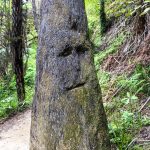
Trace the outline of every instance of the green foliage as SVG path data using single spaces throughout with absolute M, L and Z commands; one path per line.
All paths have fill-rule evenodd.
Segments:
M 36 53 L 37 46 L 36 46 L 34 42 L 31 46 L 32 47 L 28 49 L 29 56 L 28 61 L 28 65 L 25 76 L 25 82 L 26 86 L 30 86 L 33 87 L 34 83 L 35 71 L 35 67 Z
M 99 81 L 99 82 L 101 86 L 101 89 L 102 87 L 105 91 L 105 86 L 107 91 L 107 85 L 109 84 L 107 84 L 109 81 L 111 77 L 110 73 L 105 71 L 99 70 L 97 74 Z
M 133 140 L 135 136 L 142 127 L 142 126 L 149 125 L 150 123 L 149 118 L 145 117 L 147 116 L 142 116 L 139 111 L 140 107 L 139 103 L 141 98 L 141 94 L 142 96 L 146 97 L 150 96 L 150 67 L 141 65 L 140 64 L 136 66 L 133 72 L 130 76 L 126 74 L 118 75 L 111 74 L 111 72 L 105 71 L 100 68 L 100 66 L 106 58 L 108 58 L 110 54 L 114 54 L 114 53 L 118 52 L 120 46 L 124 41 L 126 37 L 124 34 L 120 34 L 117 38 L 113 39 L 109 47 L 103 51 L 102 51 L 97 54 L 95 54 L 95 65 L 98 72 L 97 73 L 100 85 L 101 85 L 102 92 L 104 103 L 105 109 L 107 113 L 109 124 L 109 128 L 112 145 L 113 144 L 120 150 L 124 150 L 128 148 L 129 143 Z M 115 96 L 113 95 L 115 94 L 110 92 L 114 90 L 116 94 L 117 89 L 119 91 Z M 141 147 L 137 146 L 132 149 L 141 149 L 139 148 Z
M 131 142 L 133 138 L 138 131 L 142 126 L 142 118 L 141 120 L 140 115 L 136 116 L 135 116 L 133 112 L 127 110 L 123 111 L 123 109 L 120 113 L 115 116 L 109 125 L 111 140 L 111 142 L 115 144 L 119 150 L 125 150 L 130 142 Z
M 148 0 L 144 0 L 144 2 L 140 4 L 140 0 L 114 0 L 116 1 L 108 0 L 85 0 L 85 3 L 88 20 L 89 34 L 91 40 L 93 44 L 97 47 L 100 45 L 101 39 L 107 28 L 110 28 L 113 23 L 114 22 L 121 17 L 127 18 L 127 19 L 135 14 L 140 15 L 144 15 L 150 12 L 150 1 Z M 105 6 L 104 4 L 105 2 Z
M 13 78 L 7 77 L 5 77 L 5 80 L 1 79 L 0 80 L 1 84 L 0 85 L 0 118 L 4 118 L 17 112 L 17 111 L 21 111 L 25 109 L 25 108 L 30 106 L 33 98 L 34 85 L 35 69 L 35 50 L 37 49 L 30 49 L 30 54 L 28 62 L 28 66 L 25 77 L 26 93 L 26 98 L 24 102 L 22 103 L 18 103 L 16 92 L 16 85 L 14 75 Z M 10 81 L 8 80 L 9 78 L 10 80 Z
M 7 97 L 7 98 L 0 101 L 0 118 L 3 118 L 8 116 L 8 114 L 14 114 L 17 109 L 18 105 L 18 103 L 17 99 L 13 94 L 12 97 Z
M 91 40 L 95 46 L 99 46 L 100 40 L 101 40 L 100 31 L 100 18 L 99 14 L 100 16 L 99 11 L 100 9 L 99 0 L 85 0 L 86 11 L 88 20 L 89 34 Z
M 125 39 L 126 35 L 123 33 L 121 34 L 116 38 L 112 39 L 110 46 L 105 50 L 101 51 L 95 55 L 94 62 L 95 60 L 96 69 L 98 69 L 100 64 L 102 63 L 104 59 L 108 57 L 108 55 L 112 54 L 118 51 L 119 48 Z
M 143 67 L 139 69 L 139 66 L 137 66 L 135 72 L 129 77 L 128 77 L 121 75 L 114 77 L 111 76 L 111 73 L 107 72 L 101 70 L 101 72 L 98 77 L 102 88 L 102 92 L 104 96 L 106 92 L 107 93 L 110 88 L 110 84 L 111 80 L 115 80 L 114 84 L 114 88 L 119 88 L 121 85 L 122 89 L 123 90 L 119 92 L 118 95 L 112 98 L 112 101 L 105 104 L 106 111 L 110 113 L 108 114 L 109 120 L 109 125 L 111 140 L 111 142 L 115 144 L 119 150 L 125 150 L 134 137 L 142 126 L 150 124 L 150 123 L 149 119 L 144 116 L 140 116 L 142 115 L 137 111 L 140 109 L 139 102 L 139 98 L 138 96 L 141 92 L 141 94 L 145 94 L 145 97 L 149 95 L 148 91 L 146 87 L 150 87 L 150 81 L 148 84 L 147 75 L 147 71 L 149 71 L 150 71 L 150 70 L 149 66 L 148 68 Z
M 142 126 L 150 124 L 149 118 L 144 117 L 146 116 L 140 116 L 142 115 L 138 112 L 140 108 L 139 101 L 139 94 L 143 94 L 146 96 L 150 95 L 149 94 L 147 90 L 145 92 L 145 87 L 149 87 L 148 81 L 146 80 L 145 75 L 147 76 L 147 73 L 144 74 L 141 70 L 146 69 L 146 71 L 149 71 L 149 69 L 144 67 L 139 71 L 139 66 L 138 66 L 134 73 L 129 77 L 124 76 L 120 75 L 115 77 L 110 75 L 112 74 L 108 72 L 102 71 L 98 74 L 99 81 L 102 89 L 103 96 L 107 95 L 107 92 L 111 89 L 110 84 L 113 79 L 114 83 L 114 88 L 118 89 L 121 85 L 122 89 L 117 96 L 113 97 L 112 97 L 111 101 L 107 102 L 105 102 L 105 108 L 108 116 L 109 122 L 109 128 L 110 132 L 111 142 L 116 145 L 119 150 L 125 150 L 130 142 L 132 141 L 134 137 Z
M 25 81 L 26 97 L 25 101 L 21 103 L 18 103 L 16 91 L 16 83 L 14 75 L 13 76 L 11 61 L 8 63 L 7 67 L 6 74 L 3 76 L 0 75 L 0 119 L 5 118 L 18 112 L 23 110 L 31 105 L 33 97 L 34 86 L 35 68 L 35 63 L 36 57 L 35 59 L 36 54 L 37 44 L 37 39 L 34 37 L 37 37 L 37 34 L 34 29 L 33 21 L 33 17 L 29 15 L 27 19 L 28 25 L 27 23 L 26 29 L 28 30 L 26 48 L 24 57 L 25 75 Z M 7 22 L 11 23 L 10 15 L 11 14 L 9 14 L 8 18 L 3 17 L 2 23 L 0 26 L 0 32 L 1 30 L 0 36 L 2 36 L 1 41 L 0 50 L 0 54 L 4 55 L 0 55 L 3 59 L 0 60 L 0 64 L 4 65 L 7 61 L 8 57 L 6 54 L 6 50 L 10 51 L 8 50 L 6 46 L 10 46 L 6 43 L 2 43 L 8 41 L 8 44 L 11 41 L 4 36 L 9 33 L 5 32 L 8 30 L 10 26 L 7 26 Z M 6 9 L 9 11 L 7 12 L 11 13 L 11 5 L 10 1 L 6 1 L 6 5 L 3 1 L 0 1 L 0 6 L 6 15 Z M 24 5 L 24 9 L 31 9 L 31 4 L 29 3 L 25 3 Z M 7 58 L 6 60 L 3 58 Z M 7 40 L 4 39 L 6 38 Z
M 17 112 L 17 111 L 21 111 L 25 109 L 25 108 L 30 106 L 33 98 L 34 85 L 35 69 L 35 54 L 36 50 L 35 47 L 36 47 L 33 43 L 32 48 L 30 48 L 29 54 L 28 67 L 26 71 L 25 79 L 26 91 L 26 98 L 24 102 L 22 103 L 18 103 L 16 92 L 16 85 L 14 75 L 12 79 L 10 76 L 6 77 L 5 76 L 5 81 L 4 79 L 0 79 L 0 114 L 0 118 L 4 118 Z
M 150 96 L 150 66 L 148 66 L 144 67 L 142 64 L 138 64 L 136 67 L 135 72 L 135 74 L 140 74 L 139 77 L 139 81 L 142 82 L 143 80 L 143 86 L 141 90 L 141 92 L 145 94 L 146 96 Z
M 125 90 L 122 91 L 126 92 L 125 91 L 134 94 L 132 93 L 136 94 L 142 91 L 143 89 L 145 80 L 144 79 L 140 79 L 141 73 L 136 73 L 134 74 L 130 77 L 128 79 L 128 77 L 124 75 L 120 76 L 116 79 L 116 85 L 119 87 L 123 87 L 121 88 Z
M 117 18 L 124 15 L 128 17 L 131 15 L 132 11 L 131 7 L 131 3 L 134 1 L 131 0 L 116 0 L 112 2 L 111 3 L 110 5 L 110 1 L 107 1 L 106 6 L 109 6 L 107 7 L 106 7 L 106 11 L 108 18 L 112 17 L 112 15 L 116 17 Z
M 128 77 L 124 74 L 125 75 L 121 75 L 117 77 L 116 78 L 116 86 L 117 88 L 122 87 L 123 91 L 124 92 L 120 92 L 120 95 L 125 96 L 122 94 L 127 93 L 129 93 L 137 95 L 138 94 L 144 94 L 145 96 L 149 96 L 150 94 L 150 67 L 148 66 L 144 66 L 140 64 L 139 63 L 136 67 L 134 72 L 133 72 L 132 76 Z
M 140 0 L 116 0 L 112 2 L 113 1 L 107 0 L 106 3 L 106 7 L 107 5 L 106 10 L 107 16 L 109 19 L 112 15 L 116 17 L 117 18 L 122 16 L 126 16 L 127 18 L 131 16 L 133 14 L 139 12 L 140 9 L 141 13 L 138 15 L 143 15 L 148 13 L 150 10 L 150 0 L 144 0 L 144 1 L 142 4 Z

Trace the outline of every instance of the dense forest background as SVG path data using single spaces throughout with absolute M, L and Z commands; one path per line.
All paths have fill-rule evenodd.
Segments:
M 150 107 L 149 103 L 150 99 L 150 0 L 85 0 L 85 3 L 88 20 L 89 36 L 91 40 L 93 48 L 95 65 L 99 82 L 101 86 L 104 104 L 109 124 L 109 131 L 113 147 L 122 150 L 132 149 L 135 150 L 149 149 L 150 136 L 148 133 L 150 130 Z M 3 120 L 31 106 L 34 93 L 34 82 L 36 67 L 36 53 L 38 38 L 37 32 L 38 30 L 38 25 L 40 21 L 39 6 L 40 1 L 37 2 L 33 1 L 36 7 L 36 11 L 32 11 L 32 3 L 29 1 L 20 1 L 20 9 L 19 13 L 14 12 L 16 4 L 14 0 L 0 0 L 0 118 Z M 20 53 L 15 53 L 13 44 L 19 39 L 21 43 L 21 49 Z M 19 62 L 23 61 L 22 68 L 23 72 L 21 77 L 16 73 L 20 73 L 15 64 L 19 59 Z M 20 30 L 19 34 L 15 28 L 17 17 L 22 18 Z M 24 85 L 25 92 L 23 92 L 23 87 Z M 18 88 L 22 88 L 22 90 L 18 90 Z M 23 56 L 19 58 L 16 56 Z M 17 35 L 18 39 L 14 36 Z

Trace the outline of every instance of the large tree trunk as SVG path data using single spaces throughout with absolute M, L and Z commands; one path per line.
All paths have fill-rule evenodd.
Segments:
M 34 19 L 35 28 L 38 32 L 39 29 L 40 19 L 40 8 L 41 0 L 32 0 L 32 7 Z
M 17 93 L 19 101 L 23 101 L 25 97 L 24 77 L 23 66 L 23 49 L 24 45 L 23 38 L 23 23 L 22 4 L 22 0 L 12 0 L 12 34 L 11 49 L 13 56 L 13 65 L 14 71 L 16 78 Z
M 87 20 L 84 7 L 84 0 L 43 0 L 41 6 L 41 22 L 39 36 L 39 46 L 37 54 L 37 66 L 36 83 L 35 94 L 32 111 L 31 135 L 30 146 L 30 150 L 110 150 L 110 143 L 108 134 L 107 121 L 101 97 L 101 93 L 95 71 L 93 60 L 93 56 L 87 34 Z

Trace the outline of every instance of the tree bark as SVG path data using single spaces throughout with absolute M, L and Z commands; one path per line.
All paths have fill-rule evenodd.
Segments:
M 40 20 L 39 19 L 39 15 L 40 11 L 39 13 L 39 8 L 37 8 L 37 5 L 35 0 L 32 0 L 32 7 L 34 19 L 34 23 L 36 31 L 40 30 L 39 29 L 39 24 Z M 40 1 L 41 1 L 42 0 L 40 0 Z
M 31 137 L 30 140 L 30 150 L 110 150 L 110 144 L 107 125 L 107 121 L 102 101 L 100 89 L 96 75 L 91 47 L 87 34 L 87 20 L 84 7 L 84 0 L 42 0 L 41 9 L 41 22 L 39 36 L 39 46 L 37 54 L 37 65 L 36 82 L 35 95 L 32 110 Z
M 105 9 L 105 0 L 100 0 L 100 20 L 101 32 L 101 36 L 102 36 L 106 33 L 107 27 L 107 23 Z
M 141 6 L 136 12 L 136 15 L 134 21 L 133 33 L 136 35 L 139 35 L 143 33 L 145 29 L 146 23 L 146 15 L 142 15 L 140 14 L 144 11 L 144 7 L 142 9 L 142 5 L 143 7 L 144 5 L 144 1 L 143 0 L 139 0 L 138 2 L 137 0 L 137 4 L 136 2 L 137 6 Z
M 13 65 L 14 71 L 16 78 L 16 83 L 18 99 L 20 101 L 24 101 L 25 97 L 24 77 L 23 66 L 23 49 L 24 45 L 23 38 L 23 17 L 22 10 L 22 0 L 12 0 L 12 32 L 11 51 L 13 55 Z

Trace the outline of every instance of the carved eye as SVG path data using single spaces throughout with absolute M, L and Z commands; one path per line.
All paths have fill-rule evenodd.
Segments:
M 84 54 L 87 50 L 88 52 L 88 49 L 82 45 L 80 45 L 76 47 L 76 52 L 79 54 Z
M 64 57 L 66 57 L 72 54 L 73 47 L 69 46 L 71 45 L 66 45 L 64 50 L 59 54 L 59 56 Z
M 71 26 L 71 29 L 77 31 L 78 27 L 77 23 L 78 22 L 74 21 Z

